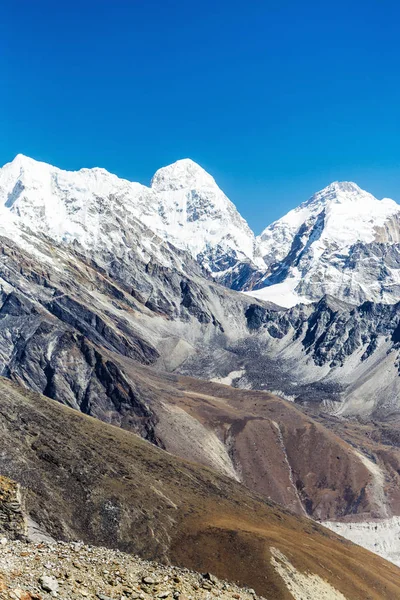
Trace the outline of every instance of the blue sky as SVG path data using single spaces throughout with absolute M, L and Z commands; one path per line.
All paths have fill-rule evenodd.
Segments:
M 126 178 L 148 183 L 156 168 L 188 156 L 210 171 L 256 232 L 333 180 L 353 180 L 379 197 L 390 196 L 400 202 L 400 66 L 399 3 L 391 0 L 315 1 L 235 1 L 73 0 L 6 0 L 2 7 L 0 64 L 4 85 L 0 100 L 0 164 L 7 162 L 20 152 L 70 170 L 99 165 Z

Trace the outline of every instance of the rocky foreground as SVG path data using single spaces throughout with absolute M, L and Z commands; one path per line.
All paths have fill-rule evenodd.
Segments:
M 99 547 L 88 546 L 81 543 L 24 543 L 20 541 L 11 541 L 3 537 L 0 541 L 0 600 L 45 600 L 49 598 L 58 598 L 62 600 L 129 600 L 172 599 L 183 600 L 220 598 L 221 599 L 252 600 L 263 599 L 252 590 L 240 588 L 234 584 L 221 581 L 211 574 L 199 574 L 186 569 L 162 565 L 158 563 L 146 561 L 132 555 Z

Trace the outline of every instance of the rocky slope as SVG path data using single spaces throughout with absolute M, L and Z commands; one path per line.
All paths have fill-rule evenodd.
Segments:
M 117 551 L 76 543 L 26 544 L 3 540 L 0 550 L 0 599 L 5 600 L 37 600 L 48 597 L 57 597 L 63 600 L 80 600 L 84 598 L 96 600 L 130 599 L 151 600 L 155 598 L 175 598 L 181 600 L 197 598 L 206 600 L 212 596 L 224 600 L 240 599 L 245 600 L 253 600 L 262 599 L 252 590 L 240 588 L 233 583 L 221 581 L 210 573 L 202 575 L 186 569 L 163 565 Z
M 366 521 L 398 514 L 400 509 L 399 486 L 400 453 L 393 441 L 396 435 L 396 429 L 386 427 L 379 438 L 375 426 L 375 440 L 371 438 L 371 430 L 353 425 L 352 436 L 347 425 L 339 420 L 319 423 L 313 418 L 307 417 L 293 405 L 268 394 L 237 389 L 188 378 L 178 378 L 159 373 L 148 367 L 139 367 L 135 361 L 115 355 L 102 355 L 103 364 L 113 364 L 127 391 L 118 403 L 111 395 L 109 410 L 105 414 L 97 402 L 79 409 L 135 432 L 172 453 L 212 468 L 301 515 L 307 515 L 319 520 L 333 519 Z M 5 396 L 10 396 L 10 389 L 6 379 L 0 383 Z
M 222 579 L 232 580 L 251 587 L 270 600 L 289 600 L 325 596 L 334 600 L 392 599 L 400 593 L 400 574 L 395 566 L 325 530 L 308 519 L 296 517 L 229 478 L 219 475 L 211 470 L 183 460 L 155 447 L 133 434 L 103 423 L 3 380 L 1 399 L 2 468 L 22 486 L 25 512 L 43 532 L 62 540 L 109 546 L 138 554 L 145 559 L 160 559 L 204 573 L 209 571 Z M 22 546 L 5 544 L 1 549 L 0 568 L 6 571 L 4 585 L 39 593 L 39 576 L 56 577 L 60 596 L 77 584 L 82 596 L 92 598 L 99 592 L 118 599 L 122 587 L 134 593 L 139 584 L 145 594 L 158 584 L 139 580 L 154 568 L 154 582 L 162 570 L 154 566 L 138 567 L 130 558 L 78 546 L 77 554 L 70 546 Z M 201 591 L 222 593 L 223 589 L 211 582 L 206 590 L 204 579 L 194 575 L 182 583 L 183 593 L 190 593 L 189 584 L 196 583 Z M 85 576 L 81 571 L 86 562 L 94 565 Z M 31 561 L 38 566 L 28 570 Z M 44 557 L 36 562 L 35 554 Z M 60 559 L 64 567 L 59 573 Z
M 291 404 L 269 394 L 239 390 L 180 377 L 174 386 L 159 382 L 164 401 L 162 413 L 154 402 L 152 405 L 159 415 L 155 430 L 166 450 L 211 466 L 243 482 L 246 486 L 302 515 L 307 515 L 320 520 L 334 518 L 362 520 L 389 516 L 399 508 L 397 492 L 399 481 L 394 465 L 400 458 L 400 452 L 394 448 L 386 446 L 387 455 L 386 460 L 378 452 L 385 447 L 375 443 L 365 446 L 365 436 L 360 432 L 359 438 L 348 436 L 347 430 L 337 427 L 333 433 L 325 425 L 306 415 Z M 373 465 L 382 475 L 381 480 L 373 471 Z
M 69 249 L 31 233 L 22 240 L 30 247 L 30 253 L 20 244 L 3 237 L 0 324 L 2 374 L 17 382 L 88 414 L 138 433 L 146 439 L 179 455 L 190 458 L 244 482 L 253 489 L 297 511 L 321 519 L 332 519 L 353 514 L 369 519 L 397 514 L 397 506 L 391 497 L 383 502 L 369 483 L 370 475 L 357 456 L 320 430 L 303 438 L 303 461 L 297 461 L 296 451 L 303 433 L 314 428 L 295 408 L 291 411 L 265 396 L 224 387 L 222 405 L 219 386 L 178 379 L 161 372 L 175 370 L 208 378 L 227 379 L 237 386 L 273 389 L 296 395 L 298 401 L 309 405 L 312 398 L 317 411 L 321 400 L 326 400 L 324 408 L 336 407 L 332 400 L 339 400 L 338 387 L 308 380 L 301 386 L 297 374 L 303 365 L 306 375 L 311 364 L 317 373 L 334 367 L 316 366 L 317 361 L 329 357 L 317 331 L 325 332 L 325 323 L 331 323 L 333 331 L 325 343 L 330 345 L 330 355 L 353 360 L 352 347 L 341 342 L 349 336 L 350 325 L 343 328 L 343 311 L 347 306 L 310 305 L 282 311 L 221 287 L 201 277 L 198 267 L 184 254 L 180 255 L 187 271 L 160 266 L 153 260 L 150 267 L 132 250 L 128 258 L 109 263 L 99 250 L 91 259 L 77 246 Z M 380 333 L 387 336 L 396 325 L 392 307 L 382 307 Z M 320 453 L 313 452 L 316 447 L 329 447 L 333 460 L 320 462 Z M 171 261 L 179 256 L 176 251 L 164 246 L 166 255 Z M 371 321 L 366 320 L 365 339 L 371 335 Z M 396 477 L 390 473 L 391 488 L 397 485 Z M 306 478 L 312 467 L 315 479 Z M 390 318 L 383 316 L 388 308 L 392 311 Z M 277 458 L 271 470 L 271 455 Z M 376 355 L 372 351 L 367 367 Z M 258 439 L 256 447 L 251 442 L 253 437 Z M 356 502 L 362 493 L 365 501 Z M 340 374 L 340 364 L 334 368 Z
M 24 239 L 29 247 L 3 237 L 1 250 L 0 309 L 0 373 L 72 406 L 108 419 L 121 418 L 121 404 L 134 404 L 137 393 L 123 382 L 124 378 L 112 357 L 103 355 L 104 350 L 120 357 L 128 357 L 142 364 L 152 364 L 172 370 L 205 345 L 205 341 L 217 344 L 220 338 L 236 339 L 246 332 L 245 308 L 250 304 L 248 299 L 201 278 L 197 266 L 183 253 L 186 269 L 166 267 L 154 260 L 145 263 L 134 249 L 127 255 L 108 262 L 109 254 L 96 251 L 90 256 L 63 247 L 31 234 Z M 165 247 L 167 257 L 173 259 L 177 256 Z
M 223 350 L 210 346 L 201 354 L 190 356 L 179 368 L 181 373 L 223 382 L 228 377 L 230 383 L 238 387 L 269 390 L 301 404 L 333 414 L 379 420 L 398 419 L 400 405 L 398 400 L 400 391 L 399 364 L 400 357 L 399 334 L 400 305 L 365 302 L 358 306 L 348 304 L 331 297 L 325 297 L 316 303 L 299 305 L 285 311 L 258 304 L 251 304 L 245 311 L 249 335 L 226 343 Z
M 112 271 L 114 276 L 76 251 L 66 253 L 63 248 L 30 235 L 29 243 L 37 242 L 43 257 L 42 264 L 8 240 L 3 239 L 3 291 L 0 311 L 1 361 L 3 374 L 15 381 L 83 412 L 140 434 L 144 438 L 174 453 L 212 467 L 302 514 L 306 512 L 315 518 L 332 519 L 351 514 L 362 514 L 367 518 L 397 514 L 391 499 L 384 502 L 376 498 L 368 471 L 350 448 L 343 449 L 339 438 L 333 438 L 304 418 L 299 411 L 267 396 L 176 377 L 163 373 L 160 369 L 187 369 L 202 376 L 211 376 L 210 369 L 226 375 L 237 365 L 237 385 L 254 375 L 265 356 L 265 331 L 252 333 L 254 324 L 248 313 L 258 306 L 259 314 L 270 311 L 267 322 L 285 323 L 286 313 L 252 303 L 251 299 L 224 289 L 202 278 L 193 270 L 192 280 L 177 271 L 160 269 L 153 263 L 151 273 L 137 260 Z M 333 461 L 321 461 L 314 447 L 329 448 Z M 252 353 L 249 344 L 258 335 L 258 354 Z M 152 295 L 142 298 L 142 291 L 148 280 Z M 295 454 L 300 442 L 304 448 L 300 463 Z M 268 369 L 261 368 L 264 379 L 269 373 Z M 315 475 L 313 479 L 307 478 L 310 468 Z M 391 476 L 391 486 L 396 486 L 396 478 Z M 125 283 L 131 272 L 130 287 Z

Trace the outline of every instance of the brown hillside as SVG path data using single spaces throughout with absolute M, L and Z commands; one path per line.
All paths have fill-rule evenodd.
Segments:
M 400 598 L 400 571 L 393 565 L 321 528 L 310 520 L 296 516 L 255 494 L 238 483 L 207 468 L 185 461 L 155 447 L 133 434 L 88 417 L 37 394 L 24 390 L 4 379 L 0 379 L 1 473 L 14 479 L 25 488 L 25 508 L 32 518 L 56 538 L 77 539 L 137 553 L 143 557 L 168 561 L 250 585 L 271 600 L 293 600 L 277 565 L 284 565 L 280 552 L 290 561 L 300 578 L 310 573 L 317 577 L 320 586 L 328 585 L 333 599 L 344 597 L 348 600 L 378 600 Z

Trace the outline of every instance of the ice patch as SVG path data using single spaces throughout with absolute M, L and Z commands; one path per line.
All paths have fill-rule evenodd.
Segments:
M 243 370 L 237 370 L 230 372 L 227 376 L 223 377 L 216 377 L 211 379 L 210 381 L 216 383 L 227 385 L 232 385 L 233 381 L 242 377 L 246 373 L 245 369 L 241 369 Z
M 296 293 L 295 289 L 301 279 L 301 275 L 297 272 L 292 276 L 287 278 L 281 283 L 265 287 L 261 289 L 244 292 L 248 295 L 264 301 L 269 301 L 286 308 L 291 308 L 299 303 L 308 304 L 312 302 L 311 300 Z

